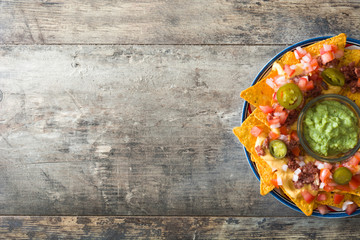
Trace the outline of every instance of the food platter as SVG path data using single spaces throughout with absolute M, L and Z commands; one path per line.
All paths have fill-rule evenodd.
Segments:
M 273 57 L 261 70 L 257 75 L 251 85 L 252 86 L 265 77 L 270 71 L 274 62 L 280 59 L 284 54 L 297 48 L 298 47 L 305 47 L 317 42 L 330 38 L 330 36 L 325 37 L 320 37 L 308 39 L 295 44 L 288 47 L 283 50 Z M 283 204 L 292 209 L 299 212 L 303 212 L 279 189 L 275 189 L 270 192 L 270 194 Z M 311 216 L 326 218 L 339 218 L 350 217 L 345 212 L 339 209 L 333 207 L 331 212 L 325 215 L 320 214 L 319 211 L 315 210 L 313 211 Z M 244 146 L 245 154 L 247 158 L 249 164 L 253 172 L 260 182 L 260 177 L 259 173 L 255 164 L 251 159 L 251 152 L 250 154 Z M 346 43 L 346 49 L 360 49 L 360 41 L 356 39 L 347 38 Z M 246 100 L 244 103 L 242 115 L 242 122 L 244 122 L 252 111 L 254 107 L 250 105 Z M 351 216 L 360 214 L 360 208 L 358 208 Z

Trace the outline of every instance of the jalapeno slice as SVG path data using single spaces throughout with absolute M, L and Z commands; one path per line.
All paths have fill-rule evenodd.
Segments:
M 333 68 L 326 68 L 321 74 L 321 76 L 325 82 L 326 81 L 329 84 L 335 86 L 343 86 L 345 83 L 345 77 L 343 73 L 337 69 Z
M 285 157 L 287 153 L 287 149 L 286 145 L 283 141 L 279 140 L 274 140 L 269 143 L 269 150 L 271 155 L 276 158 L 283 158 Z
M 276 95 L 278 101 L 280 105 L 287 109 L 291 110 L 297 108 L 301 103 L 303 99 L 303 97 L 302 93 L 300 89 L 296 84 L 292 83 L 287 83 L 279 88 Z
M 348 168 L 344 167 L 339 167 L 341 168 L 336 169 L 333 175 L 333 179 L 337 184 L 344 185 L 349 183 L 353 176 L 351 172 Z

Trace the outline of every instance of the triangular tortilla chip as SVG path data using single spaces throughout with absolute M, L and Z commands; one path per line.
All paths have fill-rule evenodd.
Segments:
M 236 127 L 233 129 L 233 133 L 237 136 L 239 140 L 245 147 L 250 153 L 254 154 L 255 152 L 254 148 L 257 137 L 255 137 L 250 133 L 251 129 L 255 126 L 257 126 L 261 128 L 265 134 L 269 133 L 269 128 L 262 122 L 255 117 L 253 113 L 242 123 L 241 127 Z

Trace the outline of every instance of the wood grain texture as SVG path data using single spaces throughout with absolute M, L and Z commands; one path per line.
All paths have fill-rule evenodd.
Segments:
M 360 15 L 358 14 L 360 5 L 359 1 L 322 1 L 319 5 L 310 0 L 301 1 L 288 0 L 284 1 L 250 0 L 243 1 L 225 0 L 200 0 L 196 1 L 186 0 L 126 1 L 58 0 L 43 0 L 23 1 L 0 1 L 0 44 L 7 44 L 247 44 L 291 44 L 312 37 L 334 35 L 343 32 L 354 38 L 360 38 Z
M 0 233 L 2 238 L 13 239 L 109 239 L 270 239 L 358 239 L 353 226 L 359 222 L 359 218 L 332 220 L 334 219 L 305 218 L 245 217 L 130 217 L 63 217 L 56 216 L 52 217 L 0 217 Z
M 0 210 L 0 214 L 51 215 L 230 215 L 255 216 L 302 216 L 296 212 L 285 207 L 270 196 L 262 197 L 259 193 L 259 184 L 249 167 L 240 144 L 232 133 L 232 127 L 240 125 L 242 102 L 239 96 L 240 91 L 247 87 L 261 66 L 281 48 L 234 46 L 4 46 L 0 48 L 0 89 L 5 94 L 0 106 L 1 137 L 0 142 Z M 246 56 L 253 56 L 245 61 Z

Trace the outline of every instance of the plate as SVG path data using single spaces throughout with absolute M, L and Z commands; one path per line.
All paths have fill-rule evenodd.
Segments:
M 271 59 L 261 70 L 257 75 L 251 85 L 252 86 L 260 80 L 270 71 L 272 66 L 274 62 L 283 56 L 286 52 L 294 50 L 297 47 L 305 47 L 319 41 L 332 37 L 333 36 L 327 36 L 321 37 L 313 38 L 299 42 L 286 48 Z M 340 209 L 334 209 L 334 211 L 329 213 L 325 215 L 321 215 L 317 210 L 314 210 L 311 216 L 319 217 L 324 218 L 339 218 L 352 217 L 360 214 L 360 206 L 354 213 L 349 216 L 345 212 Z M 293 202 L 284 195 L 281 190 L 275 189 L 270 192 L 270 194 L 283 204 L 292 209 L 301 213 L 303 213 Z M 255 164 L 251 161 L 250 154 L 244 146 L 244 151 L 248 162 L 253 172 L 258 180 L 260 181 L 260 177 L 257 171 Z M 360 49 L 360 40 L 349 38 L 347 40 L 346 49 Z M 246 100 L 244 103 L 242 115 L 242 122 L 244 122 L 247 117 L 251 112 L 252 107 Z

